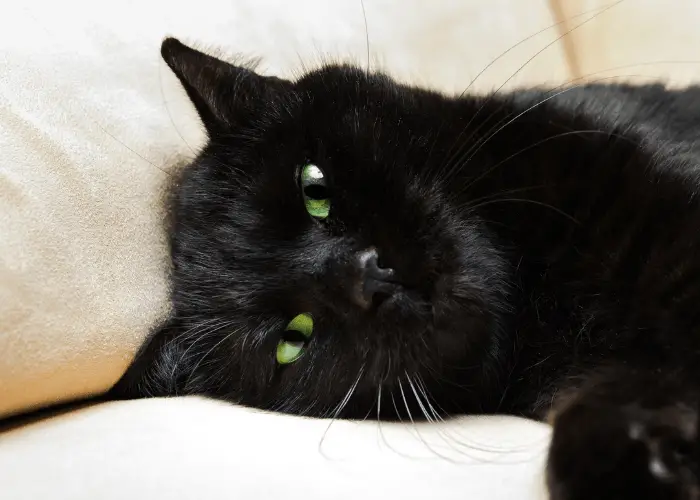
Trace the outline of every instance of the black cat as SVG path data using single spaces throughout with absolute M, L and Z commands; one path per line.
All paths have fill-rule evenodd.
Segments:
M 503 413 L 550 419 L 555 429 L 547 470 L 552 497 L 558 500 L 699 499 L 697 436 L 700 368 L 700 86 L 674 92 L 662 86 L 596 85 L 455 98 L 399 84 L 386 76 L 347 66 L 326 66 L 291 82 L 223 62 L 167 39 L 161 52 L 198 110 L 211 139 L 196 160 L 184 170 L 173 189 L 171 232 L 173 317 L 144 348 L 114 392 L 121 397 L 202 394 L 264 409 L 321 417 L 401 419 L 472 413 Z

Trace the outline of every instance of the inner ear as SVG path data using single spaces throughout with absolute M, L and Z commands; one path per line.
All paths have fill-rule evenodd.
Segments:
M 291 87 L 290 82 L 274 77 L 261 76 L 248 68 L 231 64 L 186 46 L 174 38 L 166 38 L 161 45 L 161 55 L 180 81 L 199 114 L 210 136 L 226 131 L 251 119 L 264 103 L 276 98 Z

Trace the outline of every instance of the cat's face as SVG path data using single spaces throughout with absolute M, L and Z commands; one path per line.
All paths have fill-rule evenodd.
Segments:
M 195 162 L 184 171 L 173 202 L 173 292 L 176 316 L 170 331 L 175 337 L 165 348 L 163 371 L 171 371 L 180 392 L 217 394 L 245 404 L 287 412 L 344 417 L 376 416 L 379 404 L 383 418 L 405 415 L 407 406 L 416 417 L 428 398 L 449 411 L 478 411 L 480 384 L 490 384 L 488 371 L 498 351 L 498 316 L 505 299 L 504 262 L 493 248 L 478 221 L 460 216 L 440 175 L 447 142 L 438 136 L 442 118 L 455 103 L 438 95 L 399 86 L 388 79 L 349 68 L 330 67 L 308 74 L 294 83 L 262 76 L 203 55 L 169 39 L 163 46 L 163 56 L 180 79 L 197 108 L 210 135 L 210 142 Z

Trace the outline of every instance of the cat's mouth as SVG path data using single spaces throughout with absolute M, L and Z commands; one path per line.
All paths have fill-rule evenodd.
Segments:
M 358 281 L 353 288 L 351 295 L 352 300 L 361 308 L 367 310 L 378 310 L 387 302 L 391 303 L 394 296 L 403 291 L 403 287 L 399 284 L 385 279 L 379 279 L 372 277 L 368 277 L 362 281 Z
M 413 290 L 402 287 L 398 287 L 390 294 L 384 296 L 373 304 L 373 309 L 378 316 L 391 315 L 398 315 L 403 316 L 406 312 L 413 313 L 419 312 L 422 317 L 428 314 L 432 317 L 434 310 L 434 306 L 430 297 L 426 294 Z

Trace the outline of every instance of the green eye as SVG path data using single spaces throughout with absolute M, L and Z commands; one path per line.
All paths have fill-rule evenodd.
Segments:
M 301 333 L 305 339 L 309 339 L 311 337 L 313 330 L 313 319 L 311 315 L 307 313 L 302 313 L 293 318 L 288 324 L 285 330 L 288 331 L 293 331 Z
M 311 216 L 318 219 L 324 219 L 328 217 L 331 207 L 331 203 L 325 175 L 319 167 L 313 164 L 308 164 L 302 167 L 300 174 L 300 183 L 306 209 Z
M 301 357 L 304 347 L 304 341 L 287 341 L 281 340 L 277 347 L 276 357 L 278 364 L 288 364 L 292 363 Z
M 303 353 L 306 343 L 312 335 L 313 329 L 313 320 L 310 314 L 304 313 L 298 315 L 291 320 L 285 329 L 285 336 L 278 344 L 276 354 L 276 358 L 278 363 L 283 365 L 292 363 L 299 359 Z

